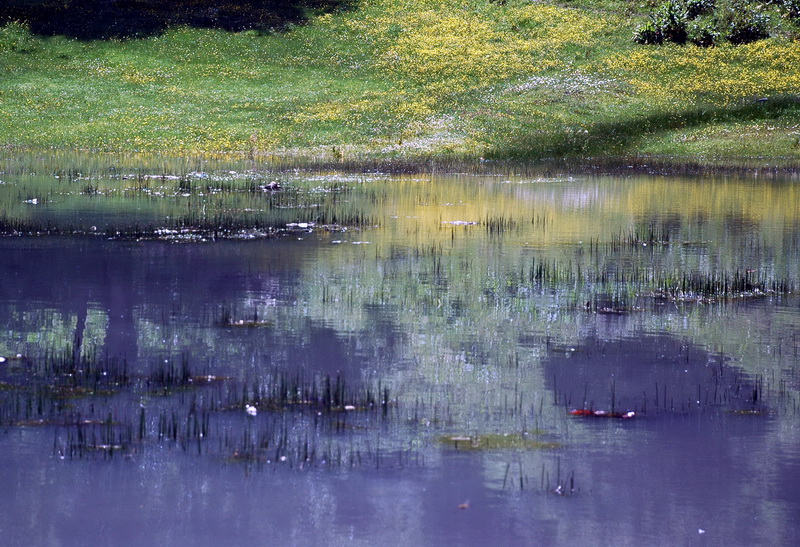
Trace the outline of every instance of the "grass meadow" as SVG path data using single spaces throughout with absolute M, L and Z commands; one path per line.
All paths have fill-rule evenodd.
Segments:
M 613 0 L 580 0 L 567 4 L 513 0 L 362 0 L 354 9 L 310 17 L 307 23 L 276 32 L 238 31 L 177 27 L 147 38 L 85 41 L 32 34 L 24 23 L 12 22 L 0 28 L 0 144 L 14 148 L 213 155 L 230 154 L 288 158 L 303 161 L 348 161 L 458 159 L 626 158 L 641 156 L 676 162 L 796 163 L 800 158 L 800 45 L 789 31 L 744 46 L 640 45 L 633 38 L 636 26 L 646 20 L 647 6 Z

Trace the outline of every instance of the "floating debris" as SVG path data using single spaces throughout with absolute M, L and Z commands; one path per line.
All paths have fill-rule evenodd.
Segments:
M 233 313 L 229 308 L 224 308 L 218 321 L 216 322 L 217 326 L 228 328 L 255 328 L 272 327 L 275 323 L 267 320 L 259 319 L 257 312 L 252 314 L 252 318 L 248 319 L 233 319 Z
M 208 375 L 192 376 L 188 379 L 188 383 L 198 385 L 209 385 L 224 382 L 228 380 L 229 378 L 221 376 L 206 374 Z
M 725 410 L 726 413 L 739 416 L 762 416 L 767 415 L 773 413 L 769 410 L 765 409 L 739 409 L 737 410 Z
M 272 192 L 280 190 L 282 188 L 281 184 L 277 181 L 273 180 L 268 183 L 261 185 L 256 186 L 255 189 L 262 192 Z
M 237 327 L 248 328 L 257 328 L 270 327 L 274 325 L 274 323 L 270 321 L 246 320 L 241 319 L 228 323 L 220 323 L 220 326 L 225 327 L 229 327 L 233 328 Z
M 317 224 L 313 222 L 293 222 L 288 224 L 287 222 L 286 227 L 290 229 L 295 229 L 306 230 L 313 229 Z
M 632 419 L 637 415 L 632 411 L 626 412 L 613 412 L 601 410 L 581 409 L 574 409 L 568 412 L 573 416 L 596 418 L 598 418 Z

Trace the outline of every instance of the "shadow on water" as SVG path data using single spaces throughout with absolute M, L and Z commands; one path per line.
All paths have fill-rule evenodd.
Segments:
M 544 363 L 549 388 L 553 391 L 556 404 L 568 409 L 584 409 L 617 414 L 630 412 L 650 417 L 663 413 L 688 414 L 718 410 L 735 413 L 760 415 L 774 411 L 783 401 L 765 399 L 783 394 L 786 386 L 769 386 L 770 379 L 748 377 L 740 368 L 732 366 L 724 352 L 712 354 L 688 341 L 658 334 L 638 333 L 630 337 L 608 340 L 590 336 L 576 344 L 550 348 L 550 354 Z

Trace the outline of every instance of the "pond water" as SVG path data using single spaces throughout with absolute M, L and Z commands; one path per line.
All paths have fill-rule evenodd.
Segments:
M 0 175 L 0 498 L 0 542 L 5 545 L 169 544 L 290 545 L 789 545 L 800 537 L 800 183 L 791 175 L 711 176 L 593 175 L 547 170 L 413 174 L 312 172 L 233 162 L 29 156 L 4 158 Z

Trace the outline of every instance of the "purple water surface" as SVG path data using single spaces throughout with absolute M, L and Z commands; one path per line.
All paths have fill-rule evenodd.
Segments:
M 446 265 L 399 249 L 384 253 L 369 247 L 366 232 L 344 244 L 326 234 L 291 235 L 246 242 L 182 243 L 108 240 L 100 236 L 0 238 L 0 346 L 5 360 L 0 366 L 0 544 L 11 545 L 794 545 L 800 537 L 800 440 L 797 373 L 800 303 L 795 295 L 712 304 L 657 302 L 644 308 L 588 310 L 566 290 L 511 289 L 500 283 L 470 294 L 469 276 L 490 278 L 496 272 L 456 254 Z M 66 347 L 77 357 L 122 358 L 140 383 L 95 396 L 25 398 L 25 382 L 49 353 Z M 344 377 L 354 393 L 376 396 L 375 409 L 259 408 L 257 416 L 247 416 L 240 401 L 256 401 L 250 390 L 288 378 L 320 386 Z M 63 417 L 77 415 L 99 422 L 84 429 L 101 436 L 104 420 L 136 430 L 141 409 L 145 409 L 147 437 L 122 450 L 68 453 L 77 428 Z M 219 376 L 220 384 L 152 393 L 142 379 L 164 363 L 191 362 L 194 374 Z M 521 444 L 490 450 L 458 450 L 441 436 L 521 436 Z M 194 405 L 209 409 L 210 434 L 201 440 L 182 430 Z M 240 457 L 238 441 L 261 435 L 288 445 L 260 450 L 252 461 Z M 158 419 L 175 411 L 181 428 L 177 440 L 157 437 Z M 573 416 L 574 409 L 635 413 L 628 419 Z M 391 403 L 381 407 L 384 388 L 391 390 Z M 299 455 L 308 444 L 316 451 L 313 458 Z M 731 229 L 754 229 L 739 220 Z M 220 408 L 234 396 L 236 408 Z

